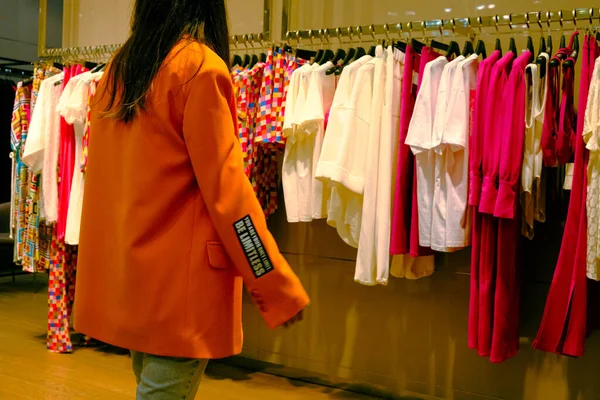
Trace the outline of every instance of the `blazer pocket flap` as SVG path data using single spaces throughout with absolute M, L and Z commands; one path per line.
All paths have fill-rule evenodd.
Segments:
M 210 266 L 216 269 L 228 269 L 234 265 L 225 250 L 224 246 L 219 243 L 207 243 L 207 249 L 209 261 Z

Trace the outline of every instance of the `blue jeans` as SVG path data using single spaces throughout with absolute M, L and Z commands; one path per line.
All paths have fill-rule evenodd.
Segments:
M 144 353 L 132 352 L 133 369 L 136 377 L 137 385 L 136 400 L 194 400 L 207 364 L 209 360 L 204 360 L 186 359 L 156 356 Z

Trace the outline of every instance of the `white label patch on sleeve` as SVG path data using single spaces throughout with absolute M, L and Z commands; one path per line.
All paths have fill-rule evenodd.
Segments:
M 250 216 L 248 215 L 234 223 L 234 228 L 243 251 L 256 278 L 260 278 L 270 272 L 274 269 L 272 264 L 260 238 L 257 233 L 254 225 Z

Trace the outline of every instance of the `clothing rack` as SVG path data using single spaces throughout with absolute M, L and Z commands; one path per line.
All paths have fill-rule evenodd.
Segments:
M 500 27 L 509 28 L 508 33 L 514 32 L 518 30 L 529 30 L 535 27 L 544 33 L 552 29 L 552 25 L 559 24 L 562 31 L 568 28 L 577 29 L 578 23 L 583 21 L 587 27 L 600 27 L 600 8 L 577 8 L 569 11 L 544 11 L 488 16 L 414 21 L 377 25 L 355 26 L 309 30 L 288 31 L 284 36 L 289 45 L 295 39 L 299 45 L 301 40 L 310 40 L 313 45 L 315 39 L 327 44 L 331 38 L 338 38 L 341 44 L 342 37 L 348 38 L 352 41 L 356 37 L 359 42 L 366 41 L 363 36 L 368 35 L 369 40 L 377 40 L 377 36 L 385 35 L 388 39 L 395 35 L 400 39 L 420 34 L 424 37 L 441 37 L 460 34 L 471 38 L 484 33 L 484 29 L 495 28 L 492 32 L 500 34 Z
M 50 48 L 43 51 L 41 59 L 45 61 L 59 60 L 66 61 L 92 60 L 93 59 L 102 60 L 111 56 L 123 45 L 119 44 L 107 45 L 90 46 L 67 48 Z M 250 34 L 234 35 L 230 36 L 230 46 L 237 48 L 242 44 L 248 49 L 257 49 L 266 47 L 265 42 L 266 36 L 262 33 L 248 33 Z

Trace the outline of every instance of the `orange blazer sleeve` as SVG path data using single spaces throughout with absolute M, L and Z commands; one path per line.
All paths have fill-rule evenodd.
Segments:
M 245 282 L 247 288 L 269 327 L 274 328 L 284 324 L 308 305 L 309 298 L 301 283 L 279 251 L 274 239 L 268 230 L 264 213 L 244 172 L 242 154 L 237 134 L 237 121 L 233 87 L 229 73 L 223 66 L 205 64 L 191 82 L 183 119 L 183 134 L 201 193 L 207 205 L 212 221 L 229 256 Z

